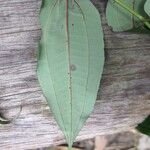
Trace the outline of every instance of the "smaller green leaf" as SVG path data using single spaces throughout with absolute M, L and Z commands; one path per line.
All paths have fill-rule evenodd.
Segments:
M 134 24 L 133 22 L 132 15 L 124 9 L 117 4 L 114 0 L 108 0 L 106 11 L 106 15 L 107 21 L 109 26 L 112 27 L 113 31 L 124 31 L 132 29 Z M 132 1 L 130 0 L 126 0 L 126 4 L 131 5 L 132 5 Z
M 108 25 L 112 27 L 113 31 L 132 31 L 132 29 L 139 29 L 139 24 L 141 24 L 141 23 L 147 27 L 149 30 L 150 28 L 150 24 L 148 21 L 147 17 L 148 17 L 144 10 L 144 8 L 145 0 L 113 0 L 109 0 L 107 6 L 106 12 L 106 16 L 108 23 Z
M 137 130 L 138 130 L 142 133 L 147 135 L 150 136 L 150 115 L 143 121 L 145 122 L 143 122 L 137 126 Z
M 147 0 L 144 6 L 145 11 L 148 15 L 150 18 L 150 0 Z

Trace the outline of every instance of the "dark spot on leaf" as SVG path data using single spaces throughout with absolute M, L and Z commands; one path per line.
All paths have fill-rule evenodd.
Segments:
M 71 71 L 75 71 L 76 69 L 76 67 L 73 63 L 70 67 Z

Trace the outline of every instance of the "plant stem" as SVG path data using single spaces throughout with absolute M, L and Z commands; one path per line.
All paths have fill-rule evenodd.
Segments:
M 135 16 L 141 21 L 150 29 L 150 22 L 146 21 L 146 19 L 142 16 L 140 15 L 129 6 L 128 6 L 121 1 L 123 0 L 114 0 L 115 2 L 128 11 Z

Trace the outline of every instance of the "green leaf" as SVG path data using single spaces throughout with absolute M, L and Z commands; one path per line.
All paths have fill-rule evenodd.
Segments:
M 63 132 L 70 147 L 72 146 L 73 142 L 81 129 L 84 123 L 93 109 L 96 98 L 99 85 L 103 68 L 104 60 L 104 49 L 103 34 L 100 20 L 100 16 L 96 9 L 89 0 L 84 1 L 82 0 L 44 0 L 43 3 L 40 15 L 40 19 L 42 30 L 42 35 L 41 40 L 39 46 L 39 51 L 40 51 L 38 63 L 38 78 L 44 94 L 53 113 L 58 124 Z
M 138 28 L 142 21 L 143 21 L 144 24 L 144 17 L 147 18 L 147 15 L 144 10 L 144 5 L 146 0 L 109 0 L 107 5 L 106 14 L 107 21 L 109 26 L 111 26 L 113 29 L 113 31 L 126 31 L 130 30 L 134 28 Z M 119 3 L 124 5 L 119 5 Z M 125 7 L 122 7 L 123 6 Z
M 142 133 L 150 136 L 150 116 L 148 116 L 142 123 L 138 125 L 137 129 Z
M 150 18 L 150 0 L 147 0 L 144 6 L 145 11 L 148 15 Z

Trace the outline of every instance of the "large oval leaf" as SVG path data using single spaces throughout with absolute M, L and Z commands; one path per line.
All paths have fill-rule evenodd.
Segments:
M 106 10 L 106 16 L 108 24 L 108 25 L 112 27 L 113 31 L 125 31 L 130 30 L 134 28 L 138 28 L 141 21 L 137 19 L 137 17 L 132 14 L 128 11 L 116 3 L 115 0 L 108 0 L 108 2 Z M 119 0 L 123 3 L 128 6 L 133 10 L 139 14 L 144 17 L 148 17 L 147 16 L 144 10 L 144 5 L 146 1 L 147 0 Z
M 42 37 L 40 43 L 40 55 L 38 65 L 38 75 L 39 81 L 43 91 L 48 103 L 52 110 L 56 120 L 64 134 L 69 145 L 71 146 L 75 138 L 85 122 L 92 110 L 95 102 L 100 81 L 103 68 L 104 60 L 104 51 L 103 34 L 99 15 L 96 9 L 89 0 L 45 0 L 43 2 L 40 18 L 42 29 Z

